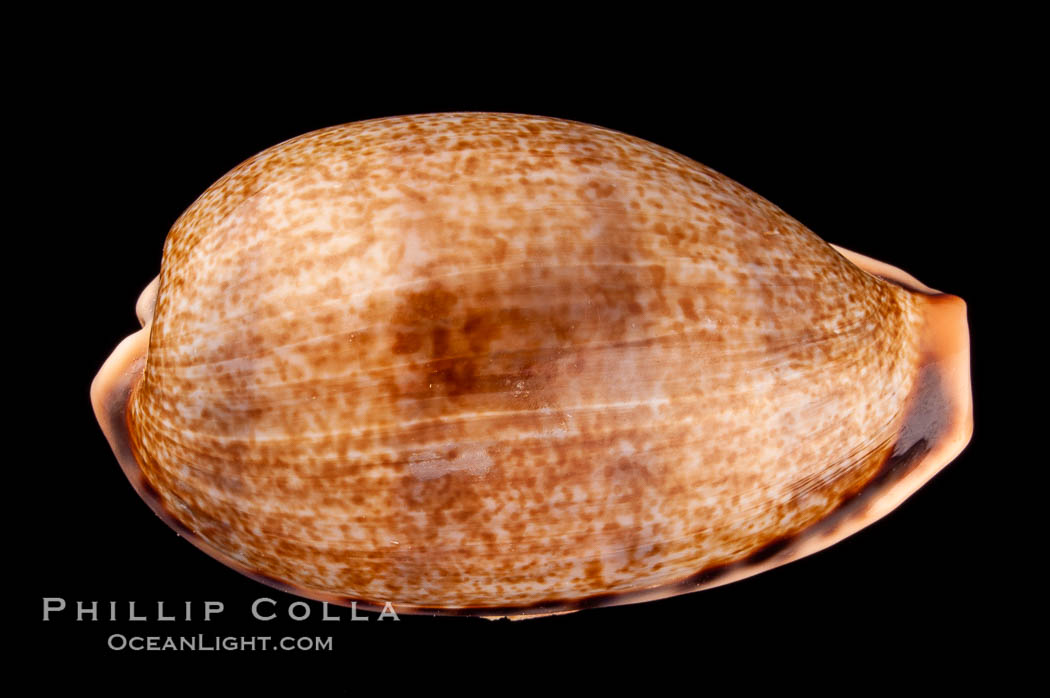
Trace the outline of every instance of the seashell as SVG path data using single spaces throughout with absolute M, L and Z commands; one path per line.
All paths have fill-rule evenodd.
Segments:
M 336 126 L 291 139 L 249 159 L 214 184 L 177 220 L 166 239 L 160 273 L 135 306 L 143 328 L 118 346 L 92 384 L 92 402 L 101 427 L 135 489 L 167 523 L 217 560 L 266 583 L 313 599 L 411 612 L 523 616 L 653 599 L 730 582 L 820 550 L 885 515 L 959 454 L 972 434 L 966 305 L 891 266 L 828 244 L 759 195 L 682 155 L 623 133 L 560 119 L 508 114 L 456 113 L 388 118 Z

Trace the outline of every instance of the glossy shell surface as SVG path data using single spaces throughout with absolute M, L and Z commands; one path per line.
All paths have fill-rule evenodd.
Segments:
M 643 600 L 731 581 L 822 548 L 886 513 L 959 453 L 971 431 L 965 305 L 886 265 L 834 248 L 756 193 L 685 157 L 629 135 L 570 121 L 510 114 L 461 113 L 388 118 L 328 128 L 279 144 L 237 167 L 205 192 L 177 221 L 167 237 L 159 281 L 144 293 L 138 309 L 145 328 L 121 345 L 96 379 L 92 395 L 101 424 L 130 479 L 154 510 L 208 553 L 247 574 L 306 596 L 410 611 L 518 615 Z

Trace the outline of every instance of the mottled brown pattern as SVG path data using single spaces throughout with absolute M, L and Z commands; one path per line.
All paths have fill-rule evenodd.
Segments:
M 319 130 L 273 147 L 232 170 L 182 215 L 167 238 L 144 372 L 132 392 L 127 414 L 132 451 L 162 510 L 225 562 L 321 598 L 343 597 L 439 609 L 524 607 L 668 585 L 746 559 L 823 521 L 871 482 L 894 449 L 920 363 L 922 310 L 915 294 L 860 270 L 775 206 L 710 169 L 661 147 L 620 133 L 569 121 L 518 115 L 465 113 L 380 119 Z

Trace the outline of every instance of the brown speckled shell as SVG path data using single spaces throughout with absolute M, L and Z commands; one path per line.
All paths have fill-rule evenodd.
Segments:
M 962 450 L 971 431 L 965 305 L 886 265 L 831 247 L 768 201 L 688 158 L 622 133 L 568 121 L 522 115 L 467 113 L 399 117 L 349 124 L 306 134 L 265 151 L 225 175 L 178 219 L 167 238 L 159 281 L 146 290 L 138 308 L 145 329 L 122 343 L 100 373 L 91 392 L 99 420 L 130 480 L 159 514 L 212 556 L 243 572 L 309 597 L 413 611 L 519 615 L 649 599 L 731 581 L 827 546 L 889 511 Z

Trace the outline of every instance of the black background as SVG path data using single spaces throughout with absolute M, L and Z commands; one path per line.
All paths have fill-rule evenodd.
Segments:
M 26 201 L 49 262 L 31 294 L 31 312 L 41 326 L 30 359 L 46 369 L 33 373 L 26 411 L 47 423 L 33 438 L 34 456 L 22 470 L 31 512 L 12 530 L 28 550 L 20 577 L 29 585 L 19 604 L 31 637 L 24 649 L 63 662 L 87 660 L 83 681 L 111 680 L 111 661 L 153 667 L 157 680 L 205 668 L 250 666 L 256 678 L 308 666 L 356 685 L 379 676 L 394 682 L 440 673 L 471 680 L 500 665 L 504 682 L 550 668 L 608 674 L 723 673 L 747 683 L 750 667 L 787 656 L 799 666 L 834 660 L 861 676 L 928 661 L 930 654 L 950 646 L 983 650 L 1002 645 L 1012 567 L 1001 547 L 1010 491 L 997 472 L 1008 466 L 1001 435 L 1007 432 L 990 367 L 997 362 L 1003 312 L 993 239 L 1007 236 L 984 206 L 993 195 L 993 161 L 1006 148 L 994 70 L 963 48 L 958 53 L 827 67 L 826 61 L 780 69 L 772 62 L 713 81 L 682 65 L 597 76 L 585 62 L 522 69 L 510 75 L 475 62 L 366 79 L 361 76 L 315 82 L 277 73 L 249 83 L 190 71 L 145 77 L 123 60 L 71 65 L 43 87 L 47 107 L 27 132 L 38 151 Z M 741 582 L 668 600 L 519 622 L 403 616 L 399 622 L 362 622 L 321 622 L 318 602 L 309 621 L 254 621 L 249 604 L 263 595 L 277 600 L 280 614 L 296 599 L 240 576 L 177 537 L 132 491 L 95 422 L 87 394 L 91 379 L 119 340 L 138 329 L 133 302 L 159 269 L 162 241 L 177 216 L 219 176 L 263 148 L 316 128 L 373 117 L 448 110 L 525 112 L 574 119 L 623 131 L 674 149 L 735 179 L 778 205 L 827 240 L 901 267 L 932 287 L 961 296 L 969 303 L 976 433 L 965 453 L 891 515 L 828 550 Z M 107 650 L 107 637 L 116 634 L 333 635 L 332 653 L 132 653 Z M 226 611 L 212 623 L 74 622 L 69 610 L 48 624 L 41 621 L 42 598 L 88 601 L 134 601 L 152 617 L 157 600 L 177 609 L 192 600 L 197 619 L 205 599 L 223 601 Z

